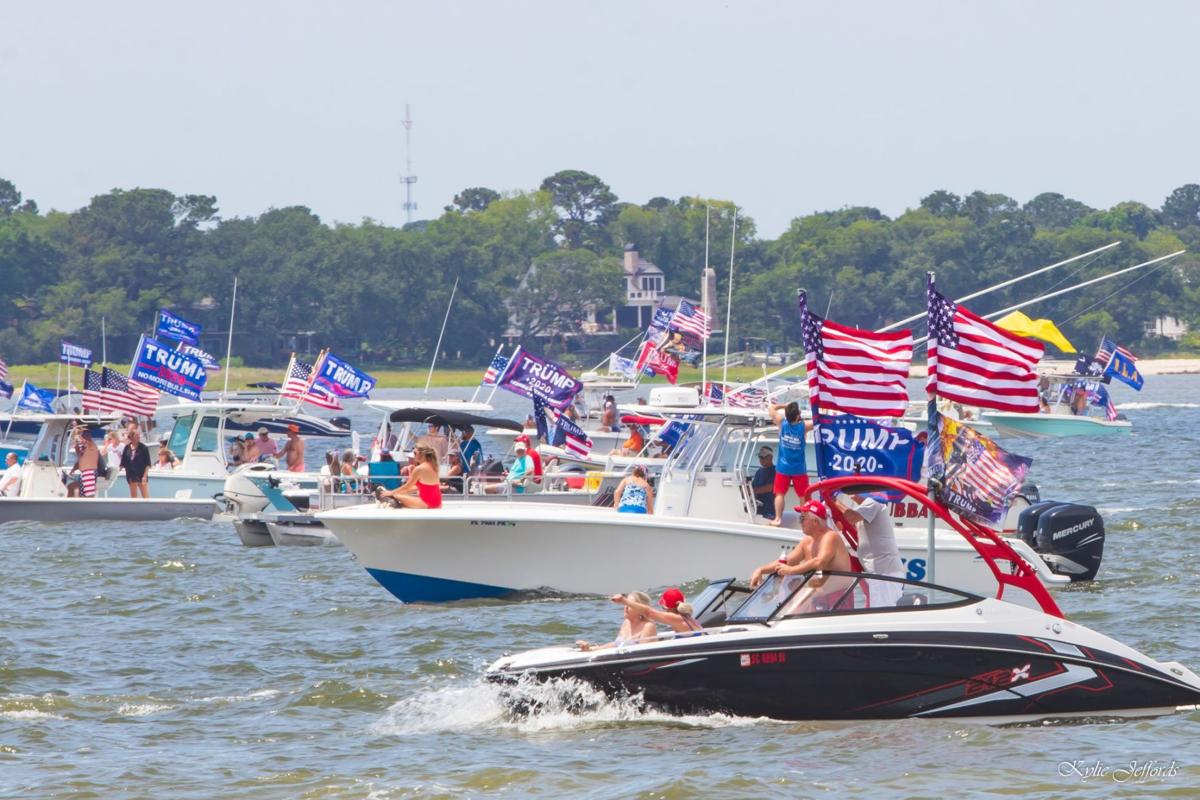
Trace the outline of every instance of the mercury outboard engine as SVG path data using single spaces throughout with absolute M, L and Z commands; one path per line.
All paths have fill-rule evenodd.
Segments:
M 1102 559 L 1105 535 L 1103 519 L 1094 507 L 1083 505 L 1050 501 L 1043 501 L 1032 505 L 1020 514 L 1017 528 L 1019 536 L 1036 550 L 1054 573 L 1070 577 L 1072 582 L 1093 580 L 1098 570 Z

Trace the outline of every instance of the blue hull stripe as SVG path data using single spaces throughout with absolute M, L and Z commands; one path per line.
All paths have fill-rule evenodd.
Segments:
M 456 600 L 497 597 L 511 593 L 513 589 L 477 583 L 465 582 L 371 568 L 367 568 L 368 573 L 395 597 L 404 602 L 443 602 Z

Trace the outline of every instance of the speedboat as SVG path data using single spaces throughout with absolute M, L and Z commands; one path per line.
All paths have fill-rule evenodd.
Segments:
M 726 574 L 735 566 L 748 572 L 800 538 L 797 515 L 787 510 L 781 527 L 771 527 L 758 517 L 747 464 L 755 463 L 761 432 L 773 429 L 760 410 L 710 407 L 675 409 L 651 406 L 648 412 L 686 420 L 687 427 L 657 480 L 654 514 L 621 514 L 610 508 L 521 503 L 485 504 L 448 500 L 437 510 L 394 510 L 367 505 L 330 511 L 318 515 L 376 580 L 403 601 L 432 601 L 501 596 L 512 592 L 547 588 L 568 593 L 607 593 L 613 574 L 622 574 L 632 586 L 652 587 Z M 1085 545 L 1075 535 L 1053 538 L 1058 529 L 1011 540 L 1011 546 L 1031 564 L 1044 584 L 1058 587 L 1095 574 L 1103 544 L 1103 527 L 1093 524 Z M 987 570 L 955 533 L 940 526 L 932 535 L 942 582 L 969 591 L 990 585 Z M 915 508 L 897 521 L 896 538 L 909 578 L 925 579 L 929 549 L 928 516 Z M 1064 556 L 1083 567 L 1074 572 L 1046 559 L 1036 543 L 1045 541 L 1050 555 Z M 646 556 L 631 563 L 621 554 L 633 547 Z M 1059 524 L 1047 516 L 1046 525 Z
M 574 647 L 551 647 L 502 657 L 488 668 L 486 678 L 506 686 L 507 699 L 518 711 L 529 704 L 523 684 L 559 681 L 558 688 L 567 693 L 585 683 L 613 696 L 639 698 L 645 705 L 675 713 L 719 713 L 790 720 L 854 720 L 951 717 L 1001 723 L 1043 719 L 1133 717 L 1171 713 L 1200 705 L 1200 676 L 1176 662 L 1160 662 L 1066 618 L 1027 563 L 1003 539 L 960 524 L 914 484 L 901 487 L 940 516 L 987 563 L 995 582 L 989 596 L 917 581 L 857 573 L 831 572 L 769 577 L 752 593 L 728 579 L 712 584 L 694 603 L 701 632 L 660 635 L 656 640 L 582 651 Z M 1023 594 L 1032 605 L 1016 604 L 1005 596 Z M 878 591 L 883 583 L 899 584 L 900 591 Z M 881 599 L 900 596 L 893 606 Z
M 1129 434 L 1132 430 L 1132 423 L 1114 410 L 1110 412 L 1093 403 L 1090 398 L 1108 396 L 1100 393 L 1101 385 L 1097 379 L 1084 376 L 1047 374 L 1041 377 L 1044 384 L 1043 395 L 1052 401 L 1039 413 L 1033 414 L 993 411 L 983 412 L 983 419 L 991 423 L 997 434 L 1023 438 L 1032 438 Z M 1076 396 L 1079 392 L 1083 392 L 1082 401 Z
M 108 414 L 37 414 L 21 415 L 22 423 L 38 424 L 38 434 L 22 464 L 20 490 L 16 497 L 0 497 L 0 522 L 23 520 L 50 522 L 108 520 L 139 521 L 157 521 L 184 518 L 212 519 L 217 504 L 210 498 L 184 498 L 162 497 L 147 499 L 128 497 L 125 485 L 115 486 L 119 466 L 109 462 L 106 470 L 96 476 L 96 497 L 69 497 L 64 481 L 69 468 L 75 461 L 71 432 L 80 425 L 94 437 L 103 426 L 118 423 L 120 416 Z M 118 494 L 110 497 L 110 490 L 115 488 Z M 155 488 L 153 477 L 149 487 Z

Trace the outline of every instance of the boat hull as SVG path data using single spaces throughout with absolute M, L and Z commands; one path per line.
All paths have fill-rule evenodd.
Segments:
M 184 518 L 211 519 L 216 509 L 216 503 L 210 500 L 172 499 L 94 498 L 17 498 L 0 498 L 0 523 L 14 521 L 71 522 L 83 522 L 103 520 L 128 521 L 161 521 Z
M 518 503 L 477 503 L 469 500 L 449 502 L 437 510 L 398 510 L 367 506 L 324 512 L 318 516 L 380 584 L 404 602 L 430 602 L 500 596 L 511 592 L 548 590 L 582 594 L 607 594 L 620 589 L 657 587 L 732 574 L 749 575 L 756 566 L 777 558 L 782 547 L 795 545 L 799 531 L 702 519 L 616 513 L 613 509 Z M 979 555 L 954 532 L 937 531 L 937 581 L 956 588 L 991 595 L 996 581 Z M 925 579 L 926 532 L 896 530 L 898 545 L 912 579 Z M 1070 579 L 1052 575 L 1028 546 L 1015 540 L 1024 557 L 1032 561 L 1047 584 L 1066 584 Z
M 1022 414 L 1002 412 L 984 412 L 984 418 L 991 422 L 996 434 L 1021 438 L 1063 437 L 1130 434 L 1133 425 L 1128 420 L 1118 420 L 1110 421 L 1094 417 L 1060 414 Z

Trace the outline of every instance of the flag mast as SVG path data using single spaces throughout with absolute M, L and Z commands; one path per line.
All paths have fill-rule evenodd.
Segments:
M 459 282 L 459 277 L 456 277 L 441 328 L 431 363 L 424 392 L 427 396 L 430 386 L 434 370 L 440 351 L 441 345 Z
M 238 283 L 238 276 L 235 275 L 232 296 L 229 329 L 227 339 L 227 347 L 226 368 L 224 378 L 224 387 L 221 394 L 221 400 L 224 401 L 227 393 L 230 374 L 232 370 L 231 357 L 234 322 L 236 307 L 236 299 Z
M 709 263 L 710 223 L 711 206 L 706 203 L 705 251 L 704 256 L 704 266 L 702 270 L 701 293 L 701 307 L 703 312 L 707 314 L 708 306 L 708 297 L 707 274 Z M 701 393 L 707 393 L 707 336 L 702 340 L 701 383 Z
M 939 428 L 939 413 L 937 407 L 937 396 L 935 392 L 930 394 L 927 403 L 927 437 L 925 453 L 926 464 L 934 447 L 940 447 Z M 935 527 L 934 520 L 935 514 L 928 514 L 927 529 L 926 569 L 925 582 L 935 584 Z M 932 477 L 927 475 L 927 493 L 932 493 L 936 501 L 940 502 L 935 482 Z M 929 289 L 934 286 L 935 274 L 932 270 L 927 275 L 927 292 L 926 315 L 928 315 L 929 296 Z
M 731 315 L 735 252 L 736 248 L 737 210 L 736 204 L 734 208 L 731 238 L 730 273 L 729 278 L 727 308 L 724 342 L 724 358 L 722 378 L 723 391 L 722 404 L 728 404 L 729 389 L 727 381 L 729 350 L 729 344 L 731 328 Z

